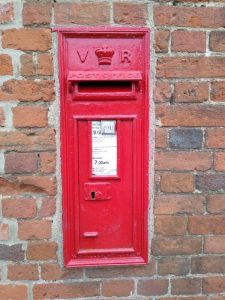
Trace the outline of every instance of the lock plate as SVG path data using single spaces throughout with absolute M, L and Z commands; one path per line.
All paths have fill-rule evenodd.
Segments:
M 111 193 L 111 184 L 107 182 L 102 183 L 98 182 L 99 183 L 85 183 L 84 186 L 84 194 L 85 200 L 90 201 L 96 201 L 109 200 L 112 198 Z

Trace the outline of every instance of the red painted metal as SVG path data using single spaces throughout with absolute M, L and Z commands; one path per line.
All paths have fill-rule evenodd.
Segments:
M 148 260 L 148 164 L 149 156 L 148 143 L 149 121 L 149 94 L 148 90 L 149 80 L 149 32 L 147 28 L 107 27 L 57 28 L 59 40 L 59 49 L 61 112 L 61 151 L 63 202 L 64 261 L 66 267 L 85 266 L 114 265 L 145 264 Z M 116 120 L 116 137 L 113 141 L 117 144 L 116 153 L 117 169 L 116 173 L 94 175 L 92 163 L 92 131 L 93 121 L 103 121 Z M 107 163 L 102 161 L 97 163 Z

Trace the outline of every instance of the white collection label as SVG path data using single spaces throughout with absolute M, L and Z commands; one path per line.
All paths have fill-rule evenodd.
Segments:
M 92 175 L 103 175 L 107 176 L 112 175 L 117 175 L 117 136 L 115 128 L 116 121 L 92 121 Z

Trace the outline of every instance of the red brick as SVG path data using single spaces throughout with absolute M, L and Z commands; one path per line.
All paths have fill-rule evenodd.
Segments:
M 50 197 L 42 199 L 41 204 L 41 206 L 38 212 L 38 216 L 41 217 L 49 217 L 54 215 L 56 209 L 56 205 L 54 197 Z
M 31 151 L 48 151 L 55 150 L 55 131 L 52 129 L 42 129 L 38 130 L 15 131 L 0 132 L 0 149 L 8 150 L 13 151 L 27 151 L 28 148 L 30 152 Z
M 4 4 L 0 4 L 0 23 L 2 24 L 11 22 L 13 20 L 14 16 L 13 3 L 8 3 Z
M 66 24 L 73 23 L 83 25 L 93 25 L 110 24 L 110 7 L 107 2 L 97 3 L 87 3 L 89 2 L 84 3 L 55 3 L 55 20 L 56 24 Z
M 132 280 L 125 280 L 119 279 L 121 280 L 111 280 L 103 281 L 102 284 L 102 295 L 106 297 L 122 297 L 129 296 L 134 293 L 134 281 Z
M 115 3 L 117 2 L 113 3 L 113 12 L 114 22 L 116 23 L 123 24 L 142 25 L 146 24 L 147 18 L 148 17 L 147 12 L 147 5 L 143 3 Z
M 53 75 L 52 54 L 39 54 L 38 56 L 37 73 L 38 75 L 49 76 Z
M 156 81 L 154 89 L 153 97 L 155 102 L 166 102 L 171 100 L 172 96 L 172 91 L 171 87 L 169 83 L 160 81 Z
M 13 174 L 20 173 L 36 173 L 37 171 L 37 153 L 21 153 L 16 152 L 12 153 L 6 153 L 5 156 L 5 172 L 8 173 L 15 173 Z
M 160 182 L 161 191 L 166 192 L 172 192 L 176 193 L 183 192 L 193 192 L 194 190 L 194 182 L 193 175 L 189 173 L 170 173 L 166 172 L 168 173 L 163 173 L 161 176 L 161 184 Z
M 208 83 L 185 82 L 179 82 L 174 84 L 174 98 L 175 102 L 182 103 L 191 102 L 195 103 L 196 102 L 203 102 L 208 100 L 208 92 L 209 88 L 208 87 Z
M 214 169 L 217 171 L 225 171 L 225 152 L 216 152 L 214 158 Z
M 46 107 L 36 106 L 19 106 L 12 109 L 13 113 L 13 122 L 14 126 L 18 128 L 23 127 L 46 127 L 48 123 L 48 110 Z
M 202 171 L 210 169 L 212 165 L 212 157 L 211 153 L 203 152 L 174 151 L 172 152 L 157 152 L 155 156 L 155 170 L 168 170 L 183 171 L 202 170 Z
M 9 239 L 9 225 L 4 223 L 0 223 L 0 241 L 7 240 Z
M 155 218 L 154 227 L 154 231 L 156 235 L 184 235 L 186 232 L 186 218 L 182 216 L 156 216 Z
M 56 181 L 55 177 L 51 176 L 19 176 L 18 179 L 18 183 L 23 186 L 25 185 L 30 186 L 30 190 L 33 190 L 33 192 L 40 193 L 48 194 L 50 196 L 54 196 L 56 193 Z
M 192 258 L 191 265 L 192 273 L 194 274 L 198 274 L 217 273 L 225 273 L 225 257 L 223 256 L 217 256 L 213 255 L 215 256 L 194 257 Z
M 9 218 L 31 218 L 35 216 L 36 214 L 36 203 L 34 199 L 29 199 L 23 198 L 25 199 L 3 199 L 2 202 L 2 213 L 4 217 Z
M 55 242 L 49 241 L 38 241 L 36 242 L 32 242 L 28 243 L 27 249 L 26 256 L 28 260 L 52 260 L 56 259 L 57 244 Z
M 191 237 L 187 237 L 183 236 L 185 237 L 162 237 L 156 238 L 153 240 L 152 249 L 154 255 L 186 255 L 197 254 L 201 253 L 202 242 L 200 238 Z
M 12 60 L 10 56 L 6 54 L 0 54 L 0 76 L 7 75 L 13 75 L 13 71 Z M 0 15 L 1 13 L 1 3 L 0 5 Z
M 200 234 L 204 235 L 209 234 L 225 234 L 225 216 L 215 216 L 206 215 L 202 216 L 190 216 L 189 219 L 188 226 L 188 230 L 190 234 Z
M 51 3 L 25 3 L 23 7 L 23 24 L 25 25 L 44 24 L 50 24 L 51 20 L 51 18 L 52 12 L 51 14 L 52 7 Z
M 34 299 L 38 300 L 46 298 L 49 299 L 55 299 L 59 298 L 61 299 L 78 298 L 83 297 L 81 298 L 99 296 L 100 294 L 100 283 L 98 282 L 81 282 L 77 283 L 56 283 L 42 284 L 38 284 L 34 285 L 33 290 Z
M 1 107 L 0 109 L 0 127 L 5 125 L 5 118 L 4 111 Z
M 203 278 L 202 287 L 203 285 L 203 293 L 224 293 L 225 289 L 225 277 L 223 276 L 217 276 L 213 277 Z
M 168 290 L 168 279 L 144 279 L 138 281 L 137 291 L 138 295 L 150 296 L 167 294 Z
M 20 71 L 22 76 L 35 76 L 36 74 L 36 66 L 33 60 L 33 55 L 31 54 L 24 54 L 20 56 L 21 65 L 21 69 Z
M 166 148 L 167 146 L 167 130 L 163 128 L 156 128 L 155 135 L 155 147 L 158 148 Z
M 187 258 L 176 257 L 172 256 L 174 257 L 163 257 L 158 260 L 158 274 L 163 276 L 171 274 L 172 275 L 185 275 L 189 273 L 189 259 Z
M 21 240 L 29 240 L 33 239 L 38 240 L 47 239 L 51 238 L 51 231 L 52 221 L 48 220 L 29 220 L 27 221 L 22 221 L 18 222 L 18 238 Z
M 220 214 L 224 214 L 225 212 L 225 194 L 217 194 L 213 195 L 209 195 L 208 197 L 207 206 L 207 211 L 210 213 Z
M 35 28 L 22 28 L 18 29 L 10 29 L 3 31 L 2 36 L 2 47 L 27 51 L 45 51 L 51 49 L 51 30 L 46 28 L 41 29 Z
M 225 57 L 206 57 L 200 56 L 202 57 L 168 57 L 164 58 L 164 57 L 158 59 L 157 63 L 156 72 L 156 77 L 165 79 L 166 78 L 219 78 L 225 76 Z
M 222 31 L 212 31 L 214 32 L 210 32 L 209 41 L 209 46 L 210 50 L 217 52 L 225 52 L 225 33 Z
M 195 176 L 196 185 L 196 189 L 207 192 L 210 191 L 218 191 L 225 190 L 225 174 L 223 173 L 203 173 L 205 174 L 200 174 Z
M 166 53 L 168 52 L 168 48 L 169 42 L 170 32 L 167 30 L 159 30 L 155 32 L 155 40 L 154 47 L 156 52 L 159 53 Z
M 1 88 L 0 100 L 9 100 L 30 101 L 53 101 L 54 99 L 54 85 L 52 81 L 48 80 L 35 81 L 31 80 L 9 80 L 5 82 L 4 82 Z
M 156 116 L 160 123 L 164 126 L 168 126 L 175 127 L 179 126 L 196 127 L 196 126 L 201 127 L 205 126 L 206 127 L 214 127 L 225 126 L 225 120 L 224 116 L 225 112 L 225 107 L 223 106 L 202 105 L 202 106 L 191 105 L 185 106 L 175 105 L 171 106 L 159 105 L 156 109 Z
M 205 7 L 195 7 L 173 6 L 155 6 L 154 11 L 154 19 L 155 25 L 176 26 L 184 27 L 203 28 L 215 28 L 224 27 L 225 23 L 224 20 L 225 8 Z
M 186 295 L 197 294 L 201 292 L 201 279 L 195 278 L 181 278 L 177 279 L 172 279 L 171 282 L 171 293 L 174 295 Z
M 39 278 L 38 266 L 37 265 L 25 264 L 18 264 L 14 265 L 8 265 L 8 273 L 7 278 L 11 280 L 38 280 Z
M 212 82 L 211 85 L 211 100 L 217 102 L 225 102 L 225 86 L 224 88 L 225 82 L 223 81 L 219 82 Z
M 209 148 L 225 148 L 225 129 L 221 128 L 217 128 L 219 129 L 207 129 L 205 138 L 206 142 L 206 146 Z
M 169 297 L 157 298 L 157 300 L 207 300 L 209 299 L 205 296 L 196 296 L 192 295 L 194 296 L 179 296 Z
M 4 300 L 5 299 L 22 300 L 28 299 L 28 295 L 27 286 L 23 285 L 5 284 L 0 284 L 0 299 Z
M 204 207 L 205 197 L 201 195 L 162 195 L 155 198 L 154 213 L 157 214 L 173 214 L 171 215 L 178 214 L 202 214 L 204 211 Z
M 51 281 L 51 280 L 70 279 L 77 279 L 82 278 L 83 274 L 83 270 L 81 268 L 69 269 L 65 269 L 61 268 L 58 264 L 48 263 L 41 265 L 41 277 L 42 279 Z
M 45 173 L 53 173 L 55 172 L 56 158 L 56 154 L 53 152 L 42 152 L 44 153 L 40 153 L 40 172 Z
M 177 30 L 172 32 L 171 37 L 171 50 L 177 52 L 205 52 L 206 48 L 206 36 L 205 32 L 195 31 Z
M 205 237 L 204 246 L 204 253 L 215 254 L 224 254 L 225 250 L 225 236 L 207 236 L 209 237 Z

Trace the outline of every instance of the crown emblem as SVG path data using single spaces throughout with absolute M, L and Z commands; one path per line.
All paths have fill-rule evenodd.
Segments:
M 98 58 L 99 65 L 110 65 L 112 60 L 112 58 L 114 54 L 114 50 L 105 45 L 103 45 L 102 48 L 98 48 L 95 52 L 95 53 Z

